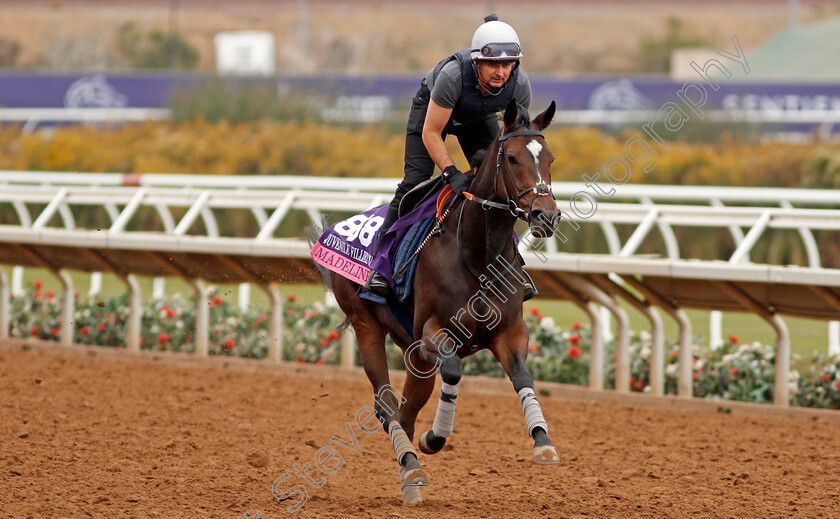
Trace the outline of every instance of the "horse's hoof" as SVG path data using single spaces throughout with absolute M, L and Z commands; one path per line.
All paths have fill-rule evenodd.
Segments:
M 558 464 L 560 460 L 553 445 L 542 445 L 544 446 L 534 447 L 533 451 L 532 462 L 536 464 L 544 465 L 553 464 Z
M 402 489 L 403 499 L 403 503 L 407 505 L 412 505 L 419 504 L 422 500 L 420 490 L 418 486 L 403 486 Z
M 439 438 L 435 437 L 433 432 L 430 430 L 421 435 L 418 444 L 419 450 L 425 454 L 432 455 L 441 451 L 446 443 L 446 438 Z M 431 435 L 433 437 L 431 442 L 426 438 Z
M 429 484 L 425 472 L 422 468 L 407 469 L 403 475 L 401 483 L 404 487 L 411 486 L 428 486 Z

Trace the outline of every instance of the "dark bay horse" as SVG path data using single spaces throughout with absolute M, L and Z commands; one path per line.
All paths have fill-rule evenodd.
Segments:
M 534 441 L 532 461 L 539 464 L 558 463 L 558 456 L 546 433 L 548 428 L 534 392 L 534 382 L 526 366 L 529 337 L 523 314 L 524 276 L 512 236 L 517 217 L 528 222 L 531 235 L 550 238 L 559 213 L 550 188 L 550 166 L 554 159 L 541 132 L 550 123 L 555 111 L 555 103 L 531 121 L 526 110 L 512 102 L 503 113 L 504 128 L 489 149 L 475 176 L 468 199 L 456 200 L 443 224 L 443 234 L 431 239 L 420 252 L 414 283 L 413 303 L 409 306 L 417 342 L 407 334 L 386 307 L 356 297 L 357 284 L 332 272 L 330 280 L 336 299 L 355 330 L 364 370 L 373 386 L 376 412 L 391 440 L 400 466 L 400 482 L 405 503 L 420 502 L 419 486 L 429 484 L 412 445 L 417 414 L 433 392 L 436 370 L 441 372 L 442 388 L 433 427 L 419 438 L 419 450 L 430 455 L 441 450 L 452 431 L 462 358 L 484 348 L 489 349 L 505 370 L 521 400 L 527 431 Z M 384 338 L 389 334 L 403 352 L 408 371 L 402 395 L 390 385 Z

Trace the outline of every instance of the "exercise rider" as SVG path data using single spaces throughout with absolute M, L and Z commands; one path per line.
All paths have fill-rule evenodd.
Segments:
M 457 194 L 468 191 L 472 177 L 458 171 L 443 141 L 447 135 L 455 135 L 468 161 L 479 151 L 487 148 L 495 139 L 499 131 L 497 112 L 503 111 L 512 99 L 527 109 L 531 100 L 531 87 L 527 76 L 519 64 L 522 55 L 518 35 L 511 26 L 499 20 L 492 12 L 474 33 L 471 46 L 448 57 L 427 73 L 412 103 L 406 131 L 404 178 L 397 188 L 380 231 L 380 239 L 397 219 L 400 202 L 405 194 L 414 187 L 432 176 L 435 165 L 439 167 L 445 180 Z M 391 289 L 387 279 L 373 270 L 364 289 L 386 296 Z M 525 283 L 525 301 L 537 294 L 531 283 Z

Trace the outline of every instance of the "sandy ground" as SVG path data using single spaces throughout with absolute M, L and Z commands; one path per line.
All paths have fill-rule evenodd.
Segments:
M 415 508 L 401 505 L 393 451 L 383 432 L 362 433 L 352 420 L 356 410 L 371 403 L 367 381 L 331 380 L 329 367 L 298 376 L 203 367 L 184 367 L 155 362 L 0 349 L 0 517 L 242 517 L 281 518 L 297 497 L 280 503 L 271 494 L 272 482 L 298 464 L 314 463 L 315 453 L 335 435 L 350 440 L 344 425 L 349 421 L 358 445 L 357 451 L 337 446 L 344 463 L 337 471 L 325 477 L 312 467 L 308 473 L 327 482 L 319 488 L 308 487 L 308 502 L 296 517 L 735 517 L 837 517 L 840 512 L 840 424 L 576 402 L 544 397 L 541 402 L 562 461 L 556 466 L 535 466 L 529 462 L 530 446 L 517 397 L 461 391 L 455 431 L 446 450 L 435 456 L 420 455 L 432 485 L 423 489 L 424 502 Z M 429 407 L 420 415 L 418 431 L 428 429 L 434 413 Z M 280 489 L 304 482 L 293 476 Z

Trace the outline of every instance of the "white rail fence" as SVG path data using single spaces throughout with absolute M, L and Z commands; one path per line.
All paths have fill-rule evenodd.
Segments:
M 757 313 L 777 331 L 777 405 L 786 405 L 790 337 L 778 312 L 826 319 L 840 316 L 840 300 L 834 288 L 840 286 L 840 270 L 821 268 L 816 231 L 840 229 L 840 194 L 815 190 L 793 190 L 677 187 L 673 186 L 623 186 L 615 196 L 630 203 L 602 203 L 589 220 L 601 227 L 612 255 L 586 255 L 561 253 L 558 241 L 548 241 L 542 254 L 547 260 L 530 268 L 546 278 L 546 294 L 571 300 L 586 310 L 593 322 L 593 330 L 606 331 L 604 311 L 618 320 L 616 390 L 629 392 L 628 333 L 626 314 L 615 298 L 625 298 L 650 319 L 655 342 L 654 358 L 662 358 L 661 321 L 653 307 L 664 308 L 680 325 L 680 396 L 691 396 L 691 331 L 680 305 L 691 305 L 685 287 L 708 285 L 722 294 L 702 304 Z M 323 213 L 356 212 L 389 201 L 396 179 L 361 180 L 303 177 L 240 177 L 0 172 L 0 204 L 12 207 L 18 218 L 17 224 L 0 226 L 0 240 L 48 265 L 61 278 L 65 291 L 73 292 L 64 268 L 74 268 L 73 260 L 89 271 L 100 265 L 119 274 L 126 281 L 135 305 L 136 285 L 109 255 L 129 251 L 147 255 L 156 266 L 146 271 L 168 275 L 178 274 L 192 280 L 197 296 L 201 290 L 201 275 L 213 276 L 210 269 L 196 264 L 189 254 L 215 255 L 242 280 L 254 282 L 266 289 L 272 301 L 272 322 L 283 314 L 274 278 L 263 276 L 241 258 L 308 260 L 308 246 L 300 239 L 274 237 L 291 212 L 303 212 L 310 221 L 319 222 Z M 738 247 L 727 262 L 683 260 L 673 227 L 715 227 L 728 229 Z M 808 255 L 808 268 L 748 264 L 749 253 L 761 237 L 774 229 L 796 230 Z M 821 302 L 802 308 L 762 299 L 749 291 L 755 286 L 810 289 Z M 216 212 L 232 210 L 250 213 L 256 223 L 252 236 L 223 236 Z M 110 222 L 105 231 L 76 228 L 73 208 L 82 206 L 100 207 Z M 649 259 L 634 254 L 646 236 L 655 229 L 664 237 L 666 259 Z M 125 231 L 142 208 L 157 213 L 162 230 Z M 590 386 L 603 387 L 598 360 L 606 336 L 594 332 Z M 53 261 L 48 256 L 55 247 L 70 247 L 91 253 Z M 206 354 L 207 322 L 199 316 L 196 333 L 198 354 Z M 581 185 L 556 183 L 553 191 L 562 202 L 581 189 Z M 283 347 L 278 323 L 272 329 L 271 359 L 278 360 Z M 662 394 L 662 365 L 652 368 L 653 394 Z M 622 244 L 615 225 L 634 225 L 634 233 Z M 342 363 L 353 363 L 352 343 L 343 341 Z M 664 297 L 658 279 L 674 284 L 671 301 Z M 0 297 L 9 290 L 6 280 L 0 278 Z M 72 329 L 62 330 L 62 341 L 71 340 Z M 99 281 L 92 281 L 91 291 L 100 290 Z M 760 203 L 763 207 L 725 205 Z M 628 286 L 644 297 L 631 297 Z M 170 257 L 172 265 L 161 263 L 161 257 Z M 138 335 L 137 323 L 129 332 Z M 129 347 L 140 347 L 132 339 Z
M 840 208 L 840 192 L 830 190 L 693 186 L 623 185 L 613 197 L 631 202 L 626 204 L 601 204 L 589 221 L 599 223 L 611 255 L 624 256 L 633 255 L 654 226 L 663 238 L 668 259 L 680 259 L 680 247 L 672 226 L 722 227 L 728 230 L 737 249 L 728 262 L 749 261 L 749 253 L 761 237 L 770 230 L 778 228 L 794 229 L 800 236 L 810 267 L 821 268 L 820 253 L 813 231 L 823 229 L 826 223 L 813 222 L 806 216 L 800 217 L 797 226 L 789 226 L 784 216 L 797 207 Z M 56 188 L 63 186 L 97 187 L 118 186 L 139 186 L 193 192 L 199 189 L 232 189 L 236 192 L 258 190 L 287 190 L 293 195 L 280 206 L 283 210 L 273 212 L 273 225 L 262 236 L 273 231 L 290 210 L 304 209 L 313 221 L 320 221 L 322 214 L 340 211 L 361 211 L 388 201 L 395 188 L 397 179 L 364 179 L 287 176 L 238 176 L 159 174 L 130 175 L 118 174 L 0 171 L 0 185 L 39 186 L 44 190 L 39 203 L 49 203 Z M 722 313 L 714 310 L 710 316 L 709 340 L 712 348 L 723 344 Z M 582 190 L 582 184 L 554 182 L 553 190 L 558 200 L 569 199 Z M 831 354 L 840 353 L 840 322 L 832 320 L 829 324 L 827 351 Z M 218 236 L 218 227 L 210 207 L 203 207 L 199 212 L 209 236 Z M 173 231 L 175 223 L 164 203 L 155 205 L 167 232 Z M 616 224 L 634 224 L 639 226 L 629 240 L 622 246 Z M 608 341 L 612 338 L 609 311 L 602 308 L 603 335 Z M 250 298 L 250 286 L 244 283 L 239 289 L 239 307 L 246 308 Z M 13 271 L 12 290 L 17 293 L 21 290 L 22 268 Z M 347 193 L 351 197 L 324 195 L 322 201 L 306 196 L 307 192 Z M 101 289 L 101 275 L 93 275 L 89 294 L 94 295 Z M 164 280 L 160 277 L 154 281 L 154 297 L 163 297 Z M 260 225 L 267 221 L 267 208 L 252 211 Z M 547 252 L 557 252 L 563 247 L 555 240 L 546 242 Z M 110 216 L 116 214 L 117 199 L 104 205 Z M 703 204 L 679 208 L 666 206 L 675 203 Z M 66 204 L 58 204 L 64 218 L 69 213 Z M 21 223 L 29 216 L 21 213 Z

